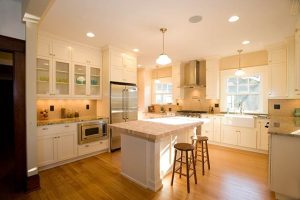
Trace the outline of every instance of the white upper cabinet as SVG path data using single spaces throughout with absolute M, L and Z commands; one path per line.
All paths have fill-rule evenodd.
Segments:
M 173 104 L 175 104 L 178 102 L 176 101 L 184 98 L 184 88 L 183 90 L 181 81 L 183 78 L 183 65 L 180 63 L 173 63 L 172 66 L 172 75 L 173 93 Z
M 38 56 L 47 57 L 52 57 L 56 59 L 66 60 L 70 60 L 71 58 L 71 49 L 70 45 L 66 42 L 57 40 L 54 40 L 50 38 L 42 36 L 39 36 L 38 41 L 38 50 L 37 54 Z
M 287 49 L 285 45 L 280 46 L 272 48 L 268 50 L 269 75 L 269 98 L 284 98 L 288 97 L 287 78 Z
M 99 99 L 101 98 L 102 82 L 102 71 L 101 64 L 102 60 L 101 53 L 99 49 L 62 40 L 54 39 L 50 37 L 42 35 L 39 35 L 38 39 L 37 62 L 37 94 L 38 98 L 80 98 Z
M 108 66 L 110 70 L 110 81 L 119 82 L 132 83 L 136 84 L 137 80 L 137 60 L 136 56 L 133 55 L 124 51 L 113 48 L 110 48 L 108 54 L 110 62 L 110 66 Z
M 220 92 L 219 87 L 220 74 L 219 65 L 219 59 L 217 58 L 213 58 L 211 59 L 207 59 L 206 62 L 206 99 L 217 99 L 221 98 L 219 96 Z

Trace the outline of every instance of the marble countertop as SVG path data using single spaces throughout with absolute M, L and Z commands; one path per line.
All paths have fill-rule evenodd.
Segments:
M 142 138 L 152 141 L 155 141 L 159 139 L 172 134 L 173 133 L 184 129 L 196 127 L 208 121 L 207 119 L 196 118 L 184 117 L 165 117 L 163 118 L 149 119 L 133 121 L 118 123 L 108 125 L 112 130 L 116 129 L 117 130 L 127 130 L 123 133 L 130 135 L 136 136 Z
M 37 122 L 37 126 L 41 126 L 57 124 L 74 123 L 79 122 L 88 121 L 104 119 L 108 119 L 107 117 L 95 116 L 89 116 L 85 117 L 69 118 L 60 119 L 44 120 L 38 120 Z
M 290 136 L 300 137 L 300 117 L 272 117 L 271 115 L 270 119 L 270 123 L 268 132 L 270 133 L 268 134 L 274 134 Z

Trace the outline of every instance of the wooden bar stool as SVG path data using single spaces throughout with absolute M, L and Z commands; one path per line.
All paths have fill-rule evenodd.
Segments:
M 171 182 L 171 186 L 173 185 L 174 175 L 176 173 L 178 173 L 180 178 L 181 178 L 181 174 L 182 175 L 187 177 L 187 190 L 189 194 L 190 192 L 190 183 L 189 181 L 190 177 L 194 175 L 195 184 L 197 184 L 196 170 L 195 166 L 194 153 L 194 146 L 193 144 L 185 143 L 178 143 L 174 145 L 175 150 L 175 154 L 174 159 L 172 177 Z M 182 173 L 182 164 L 186 164 L 186 174 Z M 179 168 L 175 169 L 176 162 L 179 162 L 180 164 Z M 177 159 L 177 151 L 180 151 L 180 158 Z M 183 152 L 185 152 L 185 163 L 183 160 Z M 191 157 L 190 159 L 188 153 L 191 152 Z M 193 170 L 193 172 L 191 174 L 189 170 Z M 191 163 L 193 168 L 191 169 Z M 179 173 L 178 171 L 179 169 Z
M 201 162 L 202 164 L 202 175 L 205 175 L 205 164 L 207 161 L 208 168 L 210 171 L 210 166 L 209 155 L 207 141 L 208 141 L 208 137 L 204 136 L 196 135 L 191 137 L 192 141 L 192 143 L 195 147 L 195 159 L 197 164 L 197 160 Z M 199 153 L 201 157 L 201 159 L 197 159 L 198 155 Z

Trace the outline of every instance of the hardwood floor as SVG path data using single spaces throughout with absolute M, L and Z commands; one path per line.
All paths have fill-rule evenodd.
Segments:
M 120 152 L 106 153 L 41 172 L 40 175 L 42 189 L 31 193 L 18 196 L 16 199 L 27 199 L 25 200 L 46 199 L 74 200 L 81 199 L 96 200 L 109 199 L 124 200 L 128 199 L 132 200 L 153 199 L 157 200 L 174 199 L 184 199 L 213 200 L 217 199 L 224 200 L 267 200 L 275 199 L 274 193 L 269 190 L 267 182 L 268 160 L 267 155 L 260 154 L 236 150 L 210 145 L 209 147 L 211 163 L 211 171 L 206 170 L 205 177 L 201 173 L 201 165 L 197 164 L 197 171 L 198 183 L 196 186 L 191 178 L 191 191 L 189 195 L 186 190 L 186 178 L 175 175 L 174 185 L 170 187 L 171 174 L 165 177 L 163 181 L 164 187 L 156 193 L 143 188 L 128 180 L 120 175 Z

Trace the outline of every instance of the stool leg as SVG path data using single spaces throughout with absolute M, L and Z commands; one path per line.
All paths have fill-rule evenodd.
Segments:
M 190 188 L 189 175 L 189 171 L 188 156 L 188 151 L 186 151 L 186 169 L 187 173 L 186 171 L 187 181 L 187 190 L 189 194 L 190 192 Z
M 198 146 L 198 142 L 196 139 L 195 150 L 195 165 L 197 164 L 197 160 L 198 152 L 197 154 L 198 150 L 197 152 Z
M 195 165 L 194 152 L 193 150 L 191 153 L 192 154 L 192 158 L 193 168 L 194 176 L 195 184 L 197 184 L 197 178 Z
M 208 165 L 208 169 L 210 170 L 210 166 L 209 155 L 207 143 L 207 141 L 205 141 L 206 145 L 206 153 Z
M 201 153 L 202 161 L 201 159 L 202 165 L 202 175 L 205 175 L 204 166 L 204 149 L 203 144 L 204 144 L 202 140 L 201 142 Z
M 174 175 L 175 171 L 176 159 L 177 154 L 177 150 L 175 149 L 174 161 L 173 165 L 173 169 L 171 183 L 171 187 L 173 185 Z
M 181 155 L 180 160 L 180 173 L 179 177 L 181 178 L 182 172 L 182 156 L 183 152 L 181 150 L 180 153 L 180 157 Z

